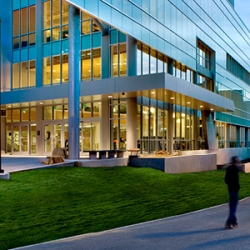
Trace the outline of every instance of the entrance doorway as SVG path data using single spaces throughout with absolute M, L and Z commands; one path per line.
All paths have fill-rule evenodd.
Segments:
M 36 153 L 36 125 L 34 124 L 18 124 L 10 125 L 10 124 L 6 126 L 6 149 L 7 153 L 16 154 L 27 155 L 29 154 Z
M 68 124 L 56 123 L 44 124 L 44 129 L 43 133 L 44 137 L 44 146 L 43 155 L 51 155 L 54 148 L 64 148 L 67 150 L 70 146 L 68 143 Z M 80 155 L 82 155 L 84 151 L 95 150 L 100 149 L 100 121 L 96 122 L 86 121 L 88 122 L 81 121 L 79 127 L 79 131 Z

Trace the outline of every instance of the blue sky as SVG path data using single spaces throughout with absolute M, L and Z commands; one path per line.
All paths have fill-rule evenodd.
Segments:
M 250 30 L 250 1 L 248 0 L 234 0 L 235 9 L 238 14 L 244 23 L 245 23 L 249 30 Z

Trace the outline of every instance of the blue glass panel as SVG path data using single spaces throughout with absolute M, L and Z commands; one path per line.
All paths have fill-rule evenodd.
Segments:
M 110 35 L 110 44 L 114 44 L 118 43 L 118 31 L 116 30 L 111 30 Z
M 29 0 L 29 5 L 31 5 L 36 4 L 36 0 Z
M 106 4 L 102 2 L 100 2 L 99 7 L 99 15 L 100 19 L 102 19 L 106 21 L 107 23 L 111 23 L 111 8 Z
M 51 55 L 51 48 L 50 43 L 46 44 L 43 44 L 43 57 L 47 57 Z
M 121 27 L 122 23 L 122 14 L 116 10 L 114 9 L 112 9 L 112 23 L 115 24 L 115 27 Z
M 82 36 L 81 41 L 81 49 L 83 50 L 91 48 L 91 39 L 90 35 L 84 35 L 86 36 Z
M 136 38 L 140 40 L 142 40 L 142 36 L 141 27 L 140 25 L 134 22 L 133 23 L 133 27 L 132 31 L 133 29 L 133 34 L 136 34 Z
M 142 0 L 133 0 L 133 2 L 140 6 L 142 5 Z
M 112 5 L 121 10 L 122 4 L 120 0 L 112 0 Z
M 123 0 L 123 4 L 122 8 L 123 12 L 130 16 L 132 16 L 132 10 L 133 6 L 132 3 L 126 0 Z
M 137 21 L 139 23 L 143 22 L 142 21 L 142 12 L 137 6 L 133 6 L 132 15 L 133 19 Z
M 28 50 L 26 47 L 25 49 L 21 49 L 21 61 L 27 61 L 28 59 Z
M 61 48 L 60 43 L 60 41 L 55 41 L 57 42 L 53 42 L 51 43 L 52 47 L 52 55 L 56 55 L 61 53 L 60 48 Z
M 13 10 L 20 9 L 20 0 L 13 0 Z
M 64 39 L 63 41 L 62 39 L 62 53 L 65 54 L 63 53 L 68 53 L 68 39 Z
M 89 11 L 90 13 L 98 15 L 98 10 L 99 2 L 101 1 L 97 0 L 93 0 L 89 1 L 91 0 L 86 0 L 85 3 L 85 9 Z
M 29 6 L 28 5 L 28 0 L 21 0 L 21 8 Z
M 92 46 L 93 48 L 98 47 L 102 46 L 101 45 L 102 34 L 99 32 L 94 34 L 93 33 L 92 40 L 92 44 L 93 42 Z
M 125 33 L 132 34 L 133 21 L 129 18 L 125 16 L 123 16 L 122 24 L 122 28 L 121 28 Z M 135 37 L 137 36 L 133 34 L 134 38 Z
M 120 32 L 118 33 L 119 37 L 118 39 L 120 43 L 125 42 L 126 42 L 126 35 L 124 33 Z
M 19 62 L 20 60 L 20 50 L 17 50 L 13 51 L 13 63 Z
M 29 60 L 37 59 L 36 58 L 36 51 L 35 47 L 30 47 L 29 50 Z

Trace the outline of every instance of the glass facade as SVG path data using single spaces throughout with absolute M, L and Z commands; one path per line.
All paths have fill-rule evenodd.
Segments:
M 81 150 L 86 149 L 101 148 L 101 124 L 100 119 L 104 119 L 101 102 L 117 88 L 110 88 L 111 79 L 115 83 L 121 78 L 127 78 L 132 67 L 137 78 L 164 73 L 217 94 L 233 101 L 236 110 L 231 112 L 215 110 L 214 123 L 218 148 L 240 147 L 249 146 L 248 131 L 250 127 L 250 116 L 249 101 L 250 97 L 249 76 L 250 72 L 248 51 L 250 42 L 245 27 L 233 11 L 228 14 L 227 4 L 222 1 L 172 1 L 168 0 L 148 1 L 135 0 L 129 1 L 92 1 L 84 0 L 78 2 L 80 10 L 79 22 L 80 26 L 79 35 L 81 43 L 79 69 L 80 67 L 80 84 L 88 89 L 88 94 L 81 92 L 81 101 L 79 101 L 81 123 L 79 125 Z M 4 80 L 13 92 L 12 107 L 7 107 L 6 128 L 6 148 L 16 152 L 37 152 L 35 145 L 37 123 L 41 122 L 43 127 L 41 133 L 46 139 L 51 134 L 43 146 L 44 152 L 49 152 L 56 146 L 63 146 L 68 137 L 68 102 L 64 87 L 69 81 L 69 3 L 61 0 L 44 0 L 37 4 L 36 0 L 29 1 L 12 1 L 12 15 L 8 18 L 11 25 L 10 32 L 3 26 L 4 34 L 9 34 L 10 47 L 4 55 L 6 47 L 2 48 L 5 62 L 3 66 Z M 198 103 L 191 108 L 187 103 L 188 96 L 179 97 L 185 99 L 181 104 L 171 103 L 156 96 L 152 98 L 146 91 L 155 90 L 153 81 L 150 90 L 133 91 L 124 86 L 125 95 L 115 92 L 108 105 L 110 148 L 125 149 L 127 137 L 127 104 L 126 95 L 133 93 L 137 101 L 137 140 L 142 152 L 154 152 L 161 150 L 187 151 L 205 148 L 200 111 L 201 107 Z M 29 94 L 31 89 L 48 88 L 59 87 L 59 91 L 46 100 L 46 95 L 31 99 L 39 104 L 40 100 L 53 102 L 53 96 L 59 93 L 65 100 L 59 103 L 45 105 L 41 111 L 43 119 L 33 118 L 36 107 L 33 103 L 24 108 L 14 106 L 16 93 L 21 90 Z M 137 85 L 137 80 L 133 80 L 129 85 Z M 134 38 L 132 47 L 128 38 Z M 102 85 L 95 88 L 95 81 Z M 234 39 L 229 36 L 233 33 Z

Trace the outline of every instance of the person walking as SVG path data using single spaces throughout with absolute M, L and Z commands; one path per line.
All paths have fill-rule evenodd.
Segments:
M 236 218 L 236 213 L 238 202 L 238 193 L 240 188 L 239 177 L 239 169 L 240 159 L 238 156 L 234 156 L 233 158 L 232 156 L 232 162 L 230 166 L 226 169 L 225 178 L 225 183 L 227 184 L 229 195 L 229 215 L 225 225 L 226 230 L 227 229 L 233 229 L 238 226 L 237 217 Z

